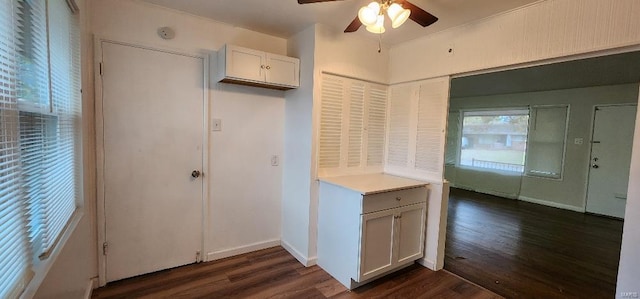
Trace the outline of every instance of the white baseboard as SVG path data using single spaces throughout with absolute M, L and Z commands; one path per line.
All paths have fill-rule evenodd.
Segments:
M 585 209 L 581 207 L 577 207 L 575 206 L 558 203 L 550 201 L 533 198 L 524 196 L 519 196 L 518 199 L 519 200 L 532 203 L 558 208 L 583 213 L 585 212 Z
M 317 257 L 308 258 L 297 250 L 291 245 L 285 241 L 283 239 L 281 242 L 281 246 L 297 259 L 298 261 L 306 267 L 309 267 L 317 264 Z
M 429 269 L 435 271 L 439 271 L 436 268 L 435 262 L 423 258 L 416 261 L 423 266 Z
M 91 299 L 93 290 L 98 287 L 98 279 L 99 278 L 95 277 L 93 278 L 92 278 L 88 281 L 87 286 L 85 290 L 84 297 L 82 298 L 87 299 Z
M 270 240 L 251 244 L 234 248 L 221 250 L 213 252 L 207 254 L 207 261 L 211 261 L 242 254 L 255 251 L 273 247 L 280 245 L 280 239 L 273 239 L 275 240 Z

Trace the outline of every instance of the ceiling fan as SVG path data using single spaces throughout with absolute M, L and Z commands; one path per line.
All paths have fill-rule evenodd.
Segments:
M 414 21 L 423 27 L 428 26 L 436 22 L 438 18 L 406 0 L 373 0 L 370 4 L 361 8 L 358 14 L 352 22 L 348 25 L 344 31 L 345 33 L 357 31 L 364 24 L 369 32 L 380 33 L 385 33 L 384 22 L 384 14 L 387 13 L 392 22 L 392 27 L 397 28 L 408 18 Z M 298 4 L 306 4 L 322 2 L 339 1 L 343 0 L 298 0 Z

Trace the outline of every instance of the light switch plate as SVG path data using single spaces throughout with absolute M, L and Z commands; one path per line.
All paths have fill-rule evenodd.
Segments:
M 220 119 L 212 119 L 212 131 L 221 131 L 222 129 L 222 120 Z

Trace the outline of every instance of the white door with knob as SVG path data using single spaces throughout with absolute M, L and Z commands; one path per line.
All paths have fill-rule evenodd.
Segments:
M 97 102 L 98 126 L 99 174 L 103 179 L 103 184 L 99 186 L 104 205 L 104 269 L 107 282 L 196 262 L 200 258 L 203 248 L 203 154 L 205 91 L 204 58 L 160 51 L 112 42 L 102 41 L 100 45 L 102 75 L 101 79 L 101 96 Z
M 627 195 L 628 181 L 630 169 L 631 154 L 634 135 L 636 112 L 636 105 L 623 105 L 621 106 L 604 106 L 596 107 L 594 122 L 589 178 L 588 185 L 586 211 L 592 213 L 620 218 L 624 218 Z

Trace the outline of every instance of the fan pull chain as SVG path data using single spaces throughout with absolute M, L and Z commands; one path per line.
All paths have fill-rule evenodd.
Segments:
M 378 47 L 379 45 L 378 49 L 378 53 L 381 53 L 381 44 L 382 34 L 379 34 L 379 42 Z

